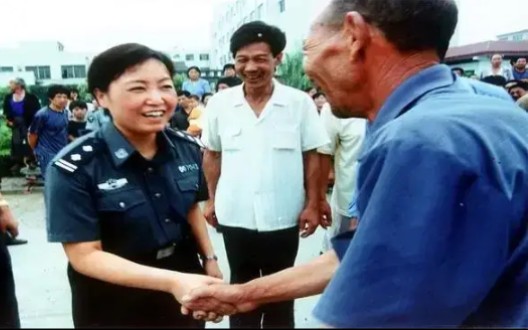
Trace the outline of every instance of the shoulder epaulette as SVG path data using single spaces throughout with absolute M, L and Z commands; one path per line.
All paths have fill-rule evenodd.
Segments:
M 52 162 L 55 167 L 66 173 L 75 173 L 79 167 L 93 159 L 96 154 L 100 151 L 101 143 L 91 134 L 87 137 L 83 137 L 72 143 L 64 149 L 54 158 Z
M 196 145 L 201 148 L 205 148 L 205 146 L 203 143 L 199 138 L 195 137 L 184 131 L 180 130 L 169 129 L 168 131 L 171 137 L 175 137 L 181 140 L 183 140 Z

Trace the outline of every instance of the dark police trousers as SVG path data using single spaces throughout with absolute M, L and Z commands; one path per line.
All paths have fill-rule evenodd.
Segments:
M 239 228 L 221 226 L 226 250 L 231 272 L 231 284 L 245 283 L 254 279 L 281 271 L 294 265 L 299 245 L 299 231 L 298 227 L 278 231 L 266 232 L 261 232 Z M 294 300 L 266 305 L 252 312 L 236 315 L 230 317 L 230 328 L 294 328 Z
M 15 289 L 14 278 L 12 268 L 11 259 L 5 241 L 5 235 L 0 235 L 0 328 L 20 328 L 20 323 L 18 310 L 18 306 L 15 293 Z
M 195 320 L 190 316 L 181 315 L 181 306 L 171 294 L 162 292 L 124 287 L 96 280 L 85 276 L 76 271 L 68 264 L 68 275 L 72 292 L 72 305 L 73 319 L 75 328 L 112 327 L 137 328 L 205 328 L 205 322 Z M 158 260 L 154 253 L 147 256 L 126 258 L 142 265 L 188 273 L 205 274 L 196 252 L 196 246 L 192 239 L 177 246 L 174 255 Z

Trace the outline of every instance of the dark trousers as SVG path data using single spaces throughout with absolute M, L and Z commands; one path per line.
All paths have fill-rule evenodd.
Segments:
M 0 234 L 0 328 L 20 328 L 20 323 L 18 310 L 18 306 L 15 293 L 15 285 L 10 256 L 5 241 L 5 236 Z
M 171 294 L 162 292 L 125 287 L 103 282 L 83 275 L 77 272 L 69 264 L 68 269 L 68 275 L 72 293 L 72 305 L 73 319 L 75 328 L 205 328 L 205 322 L 196 320 L 191 316 L 185 316 L 181 314 L 181 306 Z M 205 274 L 200 263 L 194 243 L 186 244 L 181 243 L 172 256 L 157 260 L 155 254 L 151 256 L 128 258 L 130 260 L 148 266 L 188 273 Z
M 222 230 L 229 264 L 231 272 L 231 284 L 245 283 L 254 279 L 284 270 L 293 266 L 297 255 L 299 243 L 299 231 L 297 227 L 284 230 L 269 232 L 259 232 L 245 229 L 222 226 Z M 259 309 L 248 313 L 230 316 L 230 328 L 294 328 L 294 300 L 266 305 Z

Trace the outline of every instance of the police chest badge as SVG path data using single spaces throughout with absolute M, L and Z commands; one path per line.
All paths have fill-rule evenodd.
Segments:
M 182 165 L 178 166 L 178 169 L 180 173 L 184 173 L 192 171 L 198 171 L 199 169 L 199 168 L 198 164 L 194 163 L 196 164 L 192 164 Z
M 110 179 L 103 183 L 97 185 L 100 190 L 107 191 L 115 190 L 124 187 L 127 183 L 128 185 L 128 181 L 125 177 L 120 179 Z
M 119 159 L 123 159 L 127 157 L 128 157 L 128 153 L 125 149 L 121 148 L 119 149 L 114 153 L 117 158 Z

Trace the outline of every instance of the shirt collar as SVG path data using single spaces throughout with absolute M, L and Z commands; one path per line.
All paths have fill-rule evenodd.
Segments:
M 285 86 L 281 84 L 277 79 L 273 79 L 274 89 L 271 97 L 269 101 L 273 106 L 284 107 L 286 104 L 285 100 L 284 91 Z M 244 88 L 245 82 L 243 84 L 233 88 L 237 88 L 235 99 L 233 105 L 236 107 L 241 107 L 247 102 L 245 98 L 244 92 Z
M 453 84 L 455 79 L 454 75 L 448 66 L 437 64 L 419 72 L 406 80 L 390 95 L 383 105 L 374 121 L 368 126 L 368 135 L 382 127 L 390 121 L 396 118 L 410 106 L 420 98 L 433 90 Z
M 102 128 L 102 135 L 110 151 L 115 166 L 120 167 L 131 158 L 130 157 L 137 153 L 137 151 L 123 135 L 119 131 L 111 121 Z M 173 157 L 175 156 L 175 149 L 174 145 L 164 131 L 158 134 L 158 138 L 157 140 L 159 149 L 157 154 L 161 153 L 168 156 Z

